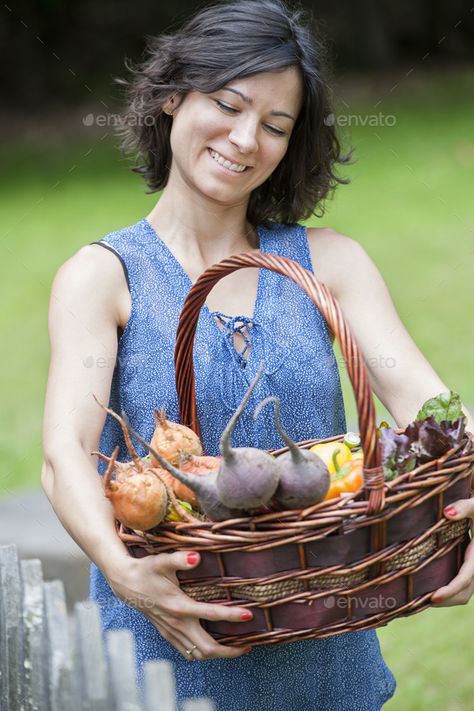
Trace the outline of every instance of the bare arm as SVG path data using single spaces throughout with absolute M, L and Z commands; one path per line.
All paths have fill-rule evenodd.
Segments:
M 361 245 L 347 237 L 331 230 L 318 230 L 308 229 L 308 235 L 316 276 L 326 283 L 337 300 L 357 340 L 369 371 L 372 388 L 400 427 L 404 427 L 414 419 L 423 402 L 449 388 L 440 378 L 412 339 L 398 315 L 387 287 L 378 269 Z M 468 420 L 468 430 L 474 431 L 474 418 L 464 407 Z
M 112 298 L 116 273 L 110 269 L 110 258 L 101 247 L 86 247 L 61 267 L 54 280 L 50 297 L 49 324 L 51 355 L 43 425 L 44 462 L 42 472 L 42 485 L 63 525 L 89 558 L 105 571 L 121 564 L 128 555 L 125 548 L 116 534 L 111 504 L 103 495 L 100 478 L 97 474 L 97 461 L 89 453 L 97 448 L 104 421 L 104 413 L 100 411 L 91 394 L 95 394 L 102 402 L 108 402 L 112 375 L 117 351 L 117 316 Z
M 199 555 L 190 563 L 186 553 L 161 554 L 140 559 L 131 558 L 115 531 L 112 506 L 104 496 L 95 458 L 91 458 L 90 452 L 97 449 L 104 422 L 104 413 L 91 396 L 93 392 L 104 404 L 108 402 L 117 351 L 117 294 L 123 287 L 124 277 L 120 264 L 114 255 L 98 246 L 88 246 L 81 250 L 60 268 L 52 286 L 49 316 L 51 355 L 43 426 L 44 460 L 42 474 L 42 485 L 62 524 L 90 559 L 95 562 L 105 575 L 115 594 L 128 604 L 141 610 L 167 640 L 187 658 L 185 650 L 197 645 L 194 655 L 198 659 L 241 656 L 243 649 L 221 646 L 200 626 L 199 619 L 240 621 L 245 609 L 196 602 L 183 593 L 179 587 L 176 572 L 194 567 L 199 563 Z

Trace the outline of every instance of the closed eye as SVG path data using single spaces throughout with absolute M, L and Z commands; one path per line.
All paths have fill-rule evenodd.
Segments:
M 233 115 L 237 114 L 238 110 L 234 108 L 219 100 L 215 100 L 216 105 L 223 111 Z M 269 125 L 266 125 L 267 130 L 269 130 L 273 135 L 284 136 L 286 135 L 286 132 Z
M 218 100 L 215 100 L 217 105 L 223 110 L 233 114 L 238 113 L 238 110 Z

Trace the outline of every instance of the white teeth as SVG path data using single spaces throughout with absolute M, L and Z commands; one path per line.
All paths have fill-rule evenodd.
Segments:
M 243 172 L 246 167 L 245 165 L 233 164 L 224 158 L 214 151 L 210 151 L 211 155 L 218 163 L 235 172 Z

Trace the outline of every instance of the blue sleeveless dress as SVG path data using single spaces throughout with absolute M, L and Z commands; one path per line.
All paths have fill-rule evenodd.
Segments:
M 206 454 L 216 455 L 224 426 L 242 398 L 261 361 L 265 364 L 264 374 L 233 434 L 233 446 L 253 446 L 268 450 L 284 445 L 274 429 L 272 408 L 265 408 L 254 423 L 251 415 L 257 403 L 270 393 L 280 397 L 282 426 L 296 442 L 313 437 L 323 438 L 346 431 L 344 408 L 338 372 L 328 329 L 322 316 L 302 290 L 286 278 L 260 268 L 254 317 L 229 318 L 204 306 L 199 317 L 194 354 L 198 411 Z M 237 659 L 218 659 L 188 662 L 163 638 L 143 614 L 115 597 L 100 570 L 91 564 L 91 597 L 99 603 L 104 630 L 127 628 L 134 632 L 139 679 L 141 683 L 143 661 L 160 658 L 169 659 L 175 666 L 178 698 L 206 696 L 212 699 L 217 711 L 377 711 L 395 692 L 396 680 L 382 658 L 376 630 L 351 632 L 320 640 L 305 640 L 289 644 L 258 647 Z M 146 219 L 106 236 L 98 244 L 113 251 L 121 259 L 131 292 L 131 317 L 120 337 L 109 405 L 117 411 L 124 409 L 134 428 L 149 442 L 154 428 L 153 409 L 165 405 L 170 420 L 179 420 L 175 381 L 173 351 L 179 314 L 191 284 L 188 275 Z M 258 228 L 260 250 L 291 258 L 312 271 L 305 226 L 276 224 Z M 108 416 L 101 436 L 100 450 L 109 456 L 118 443 L 120 461 L 130 459 L 117 423 Z M 233 335 L 238 329 L 251 340 L 248 358 L 236 351 Z M 99 473 L 104 474 L 104 464 L 99 462 Z

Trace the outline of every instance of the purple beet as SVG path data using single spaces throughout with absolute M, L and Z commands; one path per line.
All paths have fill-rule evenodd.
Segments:
M 282 506 L 287 509 L 302 509 L 322 501 L 328 492 L 330 484 L 330 477 L 328 469 L 322 459 L 315 453 L 305 449 L 300 449 L 283 430 L 280 420 L 280 404 L 277 397 L 269 396 L 259 403 L 254 412 L 254 420 L 263 408 L 270 402 L 274 403 L 274 416 L 276 429 L 288 447 L 289 451 L 281 455 L 275 460 L 279 473 L 279 483 L 274 498 Z
M 238 508 L 246 510 L 252 510 L 268 503 L 276 491 L 278 484 L 278 469 L 275 458 L 260 449 L 250 447 L 240 448 L 232 448 L 230 442 L 231 436 L 237 422 L 241 416 L 263 372 L 262 362 L 255 377 L 250 384 L 239 406 L 227 425 L 221 437 L 220 448 L 223 460 L 217 474 L 217 491 L 220 502 L 232 508 Z

